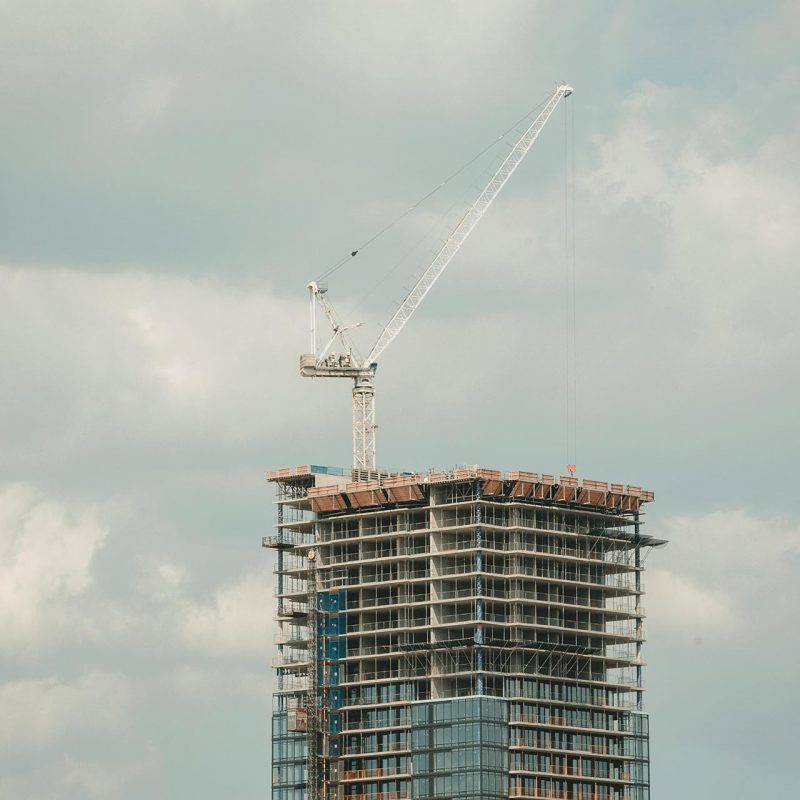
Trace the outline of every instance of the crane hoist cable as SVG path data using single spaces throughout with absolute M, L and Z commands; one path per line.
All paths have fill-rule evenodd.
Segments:
M 565 448 L 567 460 L 567 467 L 571 474 L 575 473 L 577 457 L 577 377 L 576 290 L 575 221 L 575 164 L 574 141 L 574 112 L 571 104 L 564 104 L 564 250 L 565 272 Z
M 437 218 L 426 230 L 423 234 L 418 237 L 411 246 L 406 249 L 401 257 L 362 295 L 354 303 L 354 308 L 363 307 L 367 299 L 391 277 L 409 258 L 412 254 L 419 250 L 425 241 L 433 239 L 434 235 L 440 235 L 444 220 L 451 214 L 460 201 L 456 200 L 441 214 Z
M 528 112 L 474 156 L 410 206 L 369 238 L 329 267 L 316 279 L 317 284 L 323 281 L 341 268 L 384 234 L 409 215 L 483 156 L 546 104 L 548 98 L 546 98 Z

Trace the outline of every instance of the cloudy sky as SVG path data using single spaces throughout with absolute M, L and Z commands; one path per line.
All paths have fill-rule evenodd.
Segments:
M 307 348 L 305 285 L 481 151 L 565 79 L 576 87 L 570 107 L 574 127 L 578 474 L 653 488 L 647 528 L 672 542 L 647 558 L 647 676 L 654 799 L 795 795 L 797 783 L 800 545 L 800 506 L 793 476 L 798 449 L 800 135 L 797 3 L 333 2 L 0 0 L 0 333 L 0 432 L 0 798 L 268 798 L 268 741 L 272 584 L 270 556 L 259 547 L 274 515 L 264 469 L 301 463 L 348 464 L 350 451 L 349 390 L 345 383 L 301 380 L 296 357 Z M 383 357 L 378 375 L 379 463 L 416 469 L 466 464 L 561 473 L 565 467 L 564 112 L 560 108 L 527 159 L 418 314 Z M 502 149 L 502 143 L 329 279 L 331 300 L 368 333 L 386 319 Z

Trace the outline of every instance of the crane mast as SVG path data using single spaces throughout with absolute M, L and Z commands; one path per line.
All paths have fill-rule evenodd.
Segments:
M 524 132 L 445 242 L 425 271 L 381 332 L 375 344 L 364 359 L 360 356 L 346 332 L 357 325 L 344 325 L 327 299 L 327 287 L 313 282 L 309 283 L 311 314 L 311 353 L 300 356 L 300 373 L 306 377 L 335 377 L 353 379 L 352 401 L 353 421 L 353 468 L 368 473 L 376 469 L 375 376 L 378 358 L 397 336 L 411 317 L 531 148 L 562 98 L 568 97 L 574 89 L 567 84 L 560 84 L 550 96 L 539 114 Z M 317 352 L 315 315 L 317 304 L 323 309 L 334 332 L 323 349 Z M 331 350 L 338 340 L 342 350 L 339 354 Z

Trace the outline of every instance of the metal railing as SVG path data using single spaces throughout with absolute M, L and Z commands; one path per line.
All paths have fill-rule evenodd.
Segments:
M 357 746 L 347 747 L 343 748 L 343 755 L 360 755 L 364 756 L 379 755 L 386 752 L 400 752 L 409 751 L 409 744 L 407 740 L 390 742 L 379 750 L 371 750 L 373 749 L 364 750 Z
M 342 781 L 360 780 L 359 781 L 401 776 L 406 778 L 409 774 L 408 768 L 388 767 L 381 768 L 354 770 L 343 771 Z
M 359 794 L 346 795 L 346 800 L 410 800 L 411 795 L 397 792 L 377 792 L 379 793 Z

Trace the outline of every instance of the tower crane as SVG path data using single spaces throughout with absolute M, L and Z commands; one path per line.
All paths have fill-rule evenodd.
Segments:
M 398 335 L 446 268 L 530 149 L 561 100 L 571 95 L 574 89 L 562 82 L 548 98 L 542 110 L 520 137 L 482 191 L 468 209 L 437 254 L 381 332 L 373 347 L 365 357 L 361 356 L 347 332 L 361 324 L 344 324 L 327 297 L 327 286 L 313 281 L 308 284 L 310 299 L 310 332 L 311 352 L 300 356 L 300 374 L 305 377 L 348 378 L 354 382 L 352 393 L 353 427 L 353 466 L 355 470 L 372 471 L 376 468 L 375 378 L 378 358 Z M 317 351 L 316 319 L 317 306 L 321 307 L 331 326 L 332 334 L 322 350 Z M 342 349 L 341 354 L 331 351 L 337 340 Z

